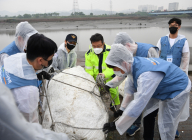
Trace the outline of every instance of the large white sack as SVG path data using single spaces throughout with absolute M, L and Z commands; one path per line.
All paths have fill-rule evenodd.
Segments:
M 101 98 L 86 91 L 81 90 L 84 89 L 92 92 L 94 88 L 94 93 L 100 96 L 100 93 L 97 87 L 95 89 L 95 81 L 92 76 L 85 72 L 83 68 L 79 66 L 73 68 L 67 69 L 62 72 L 64 72 L 83 77 L 90 80 L 90 81 L 74 76 L 62 73 L 60 73 L 52 78 L 49 84 L 47 94 L 52 114 L 55 125 L 54 130 L 57 132 L 62 132 L 67 134 L 71 139 L 84 140 L 104 140 L 105 136 L 102 130 L 104 124 L 108 122 L 109 117 L 103 102 L 102 102 Z M 42 126 L 45 128 L 49 129 L 52 123 L 48 106 L 46 109 Z M 70 125 L 74 127 L 87 128 L 95 128 L 99 130 L 97 130 L 72 128 L 72 127 L 65 125 L 66 124 Z M 81 89 L 80 89 L 67 85 L 69 84 L 83 89 Z M 53 80 L 55 79 L 65 83 L 61 83 Z M 63 123 L 56 123 L 61 122 Z

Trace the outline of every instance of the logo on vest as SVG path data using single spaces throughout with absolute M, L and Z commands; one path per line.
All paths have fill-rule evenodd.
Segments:
M 160 64 L 158 61 L 152 58 L 145 58 L 148 60 L 154 65 L 156 65 Z
M 0 78 L 1 76 L 0 80 L 3 81 L 4 79 L 4 84 L 6 85 L 11 83 L 12 81 L 8 72 L 6 71 L 5 70 L 3 65 L 0 70 Z
M 2 69 L 0 67 L 0 82 L 3 83 L 2 79 L 2 75 L 1 72 L 2 74 Z
M 12 82 L 8 72 L 6 71 L 5 71 L 7 82 L 8 80 L 8 84 L 10 84 Z

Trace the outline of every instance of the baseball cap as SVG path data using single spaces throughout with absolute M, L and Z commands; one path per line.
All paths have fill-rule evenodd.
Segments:
M 71 42 L 76 42 L 77 44 L 77 36 L 74 34 L 68 34 L 66 37 L 66 41 Z

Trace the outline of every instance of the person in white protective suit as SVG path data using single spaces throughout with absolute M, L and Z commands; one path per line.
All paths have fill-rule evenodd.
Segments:
M 150 58 L 152 57 L 156 58 L 159 57 L 158 52 L 158 48 L 155 46 L 151 44 L 142 43 L 136 42 L 125 32 L 121 32 L 117 34 L 115 39 L 114 44 L 121 44 L 125 46 L 127 46 L 128 50 L 134 55 L 132 56 L 146 57 Z M 133 124 L 126 132 L 127 135 L 132 136 L 138 131 L 140 130 L 141 118 L 141 114 L 136 121 Z M 106 87 L 107 86 L 111 88 L 114 88 L 118 86 L 125 80 L 126 76 L 123 77 L 115 76 L 112 80 L 106 83 Z M 120 109 L 119 112 L 115 112 L 114 115 L 114 117 L 118 117 L 118 114 L 122 114 L 122 112 Z
M 27 52 L 25 53 L 18 53 L 14 55 L 8 57 L 4 59 L 4 64 L 0 69 L 0 82 L 4 83 L 12 92 L 19 110 L 23 115 L 26 119 L 27 121 L 35 123 L 38 123 L 38 114 L 37 110 L 39 98 L 39 90 L 37 84 L 37 78 L 36 71 L 44 68 L 50 66 L 52 62 L 52 58 L 54 54 L 57 50 L 57 46 L 55 42 L 41 34 L 36 34 L 32 36 L 31 36 L 29 40 L 28 41 L 27 48 Z
M 173 18 L 169 20 L 168 25 L 169 23 L 169 28 L 170 34 L 167 34 L 167 35 L 160 38 L 157 44 L 157 46 L 160 50 L 160 58 L 165 60 L 171 62 L 179 67 L 188 75 L 188 70 L 190 58 L 190 54 L 189 45 L 187 40 L 184 35 L 182 35 L 178 34 L 179 30 L 181 27 L 181 20 L 177 18 Z M 179 132 L 177 129 L 176 134 L 176 138 L 180 137 L 179 136 Z M 189 100 L 191 99 L 188 99 L 187 103 L 189 106 Z
M 16 106 L 13 96 L 10 90 L 5 86 L 1 83 L 0 84 L 0 130 L 0 138 L 3 140 L 69 140 L 68 136 L 66 134 L 62 133 L 57 133 L 46 129 L 42 129 L 42 127 L 40 124 L 36 124 L 27 122 L 20 112 Z
M 54 69 L 54 70 L 58 71 L 57 70 L 61 71 L 67 68 L 71 68 L 76 66 L 77 59 L 77 55 L 74 49 L 77 43 L 77 36 L 74 34 L 68 34 L 66 37 L 65 42 L 60 45 L 58 50 L 57 53 L 56 52 L 53 58 L 53 62 L 52 65 Z
M 20 22 L 16 27 L 15 37 L 15 41 L 14 41 L 3 49 L 3 50 L 0 51 L 0 67 L 4 64 L 3 61 L 5 58 L 9 56 L 17 53 L 21 53 L 25 51 L 27 49 L 26 45 L 27 47 L 27 42 L 30 37 L 35 34 L 39 32 L 31 26 L 27 21 L 24 22 Z
M 181 120 L 181 116 L 186 113 L 184 111 L 186 106 L 188 112 L 190 107 L 185 105 L 190 93 L 191 87 L 191 82 L 187 76 L 180 68 L 173 64 L 159 58 L 151 58 L 133 57 L 131 52 L 124 46 L 120 44 L 114 44 L 105 62 L 107 63 L 108 67 L 113 68 L 117 75 L 121 77 L 121 76 L 128 75 L 132 76 L 132 80 L 130 77 L 125 87 L 124 96 L 123 101 L 120 108 L 123 112 L 122 116 L 115 122 L 107 123 L 104 125 L 103 130 L 106 133 L 117 129 L 121 136 L 133 123 L 139 116 L 144 109 L 143 117 L 153 112 L 154 105 L 158 104 L 159 111 L 158 112 L 158 123 L 160 135 L 162 140 L 175 140 L 175 134 L 178 124 Z M 190 116 L 185 116 L 185 121 Z M 150 139 L 144 138 L 144 140 L 148 140 Z

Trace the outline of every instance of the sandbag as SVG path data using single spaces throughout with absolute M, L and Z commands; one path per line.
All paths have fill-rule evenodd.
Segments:
M 104 104 L 100 96 L 99 88 L 95 85 L 95 81 L 92 76 L 85 72 L 83 68 L 79 66 L 73 68 L 67 69 L 56 75 L 52 79 L 49 83 L 48 88 L 47 95 L 51 111 L 52 117 L 55 123 L 54 130 L 55 132 L 59 132 L 66 133 L 70 139 L 75 140 L 105 140 L 105 135 L 102 131 L 103 125 L 108 122 L 109 117 Z M 50 115 L 49 109 L 47 106 L 45 113 L 42 125 L 44 129 L 45 128 L 50 129 L 52 122 Z M 76 76 L 78 76 L 84 77 L 82 78 Z M 92 92 L 94 93 L 89 93 Z

